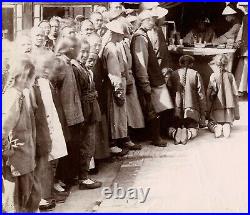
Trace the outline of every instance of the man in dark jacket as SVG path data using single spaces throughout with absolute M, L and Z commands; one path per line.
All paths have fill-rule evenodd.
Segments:
M 135 78 L 139 96 L 141 104 L 144 114 L 145 118 L 150 124 L 151 129 L 152 133 L 152 144 L 161 147 L 165 147 L 167 143 L 160 138 L 160 118 L 159 114 L 163 111 L 168 109 L 172 109 L 173 105 L 168 91 L 166 87 L 164 78 L 151 42 L 146 32 L 153 28 L 155 24 L 152 11 L 145 10 L 140 13 L 139 18 L 141 21 L 141 25 L 139 29 L 134 33 L 131 43 L 131 52 L 133 60 L 133 71 Z

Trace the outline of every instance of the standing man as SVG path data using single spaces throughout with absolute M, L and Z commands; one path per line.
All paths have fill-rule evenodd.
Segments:
M 52 50 L 53 46 L 53 41 L 50 39 L 49 38 L 50 31 L 51 27 L 49 21 L 45 20 L 42 20 L 38 25 L 38 27 L 42 28 L 44 30 L 45 34 L 45 42 L 44 46 Z
M 151 12 L 153 11 L 145 10 L 139 14 L 139 18 L 141 22 L 141 26 L 135 33 L 132 38 L 131 45 L 131 49 L 133 61 L 133 71 L 135 78 L 138 90 L 139 97 L 144 114 L 145 120 L 149 123 L 152 134 L 153 145 L 161 147 L 166 147 L 167 142 L 162 139 L 160 135 L 160 113 L 165 110 L 173 108 L 173 104 L 170 97 L 169 93 L 166 87 L 165 81 L 154 50 L 151 42 L 147 34 L 147 31 L 152 30 L 155 24 L 154 17 L 156 16 Z

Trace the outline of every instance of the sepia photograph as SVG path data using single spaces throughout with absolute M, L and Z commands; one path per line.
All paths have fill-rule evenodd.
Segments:
M 68 213 L 106 213 L 110 212 L 133 213 L 248 213 L 248 2 L 66 2 L 41 2 L 2 2 L 2 213 L 40 213 L 45 212 Z

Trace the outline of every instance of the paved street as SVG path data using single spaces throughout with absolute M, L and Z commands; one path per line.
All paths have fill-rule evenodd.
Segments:
M 82 191 L 74 190 L 65 204 L 57 206 L 56 211 L 73 212 L 87 211 L 112 212 L 176 212 L 247 212 L 248 208 L 248 199 L 247 195 L 248 185 L 248 161 L 248 123 L 247 102 L 240 102 L 241 114 L 241 120 L 236 122 L 230 138 L 226 139 L 222 138 L 216 139 L 206 130 L 201 130 L 199 137 L 186 145 L 181 145 L 175 146 L 170 140 L 167 148 L 159 148 L 152 146 L 147 143 L 143 143 L 143 149 L 139 151 L 130 152 L 123 160 L 104 165 L 100 174 L 94 177 L 104 180 L 104 186 L 109 186 L 114 187 L 115 183 L 126 189 L 132 187 L 145 189 L 150 188 L 148 196 L 144 203 L 140 203 L 141 199 L 134 200 L 127 198 L 121 200 L 113 198 L 109 199 L 105 199 L 101 192 L 103 188 L 93 191 Z

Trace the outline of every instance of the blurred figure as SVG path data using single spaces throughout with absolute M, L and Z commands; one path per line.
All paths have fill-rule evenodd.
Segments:
M 212 43 L 216 36 L 214 31 L 210 25 L 210 21 L 208 18 L 204 17 L 205 18 L 202 18 L 197 22 L 195 27 L 183 38 L 183 43 L 185 44 L 192 45 L 195 43 Z
M 100 36 L 96 34 L 92 34 L 87 38 L 87 42 L 88 41 L 90 45 L 90 49 L 93 51 L 94 51 L 98 54 L 100 53 L 102 46 L 102 41 Z

